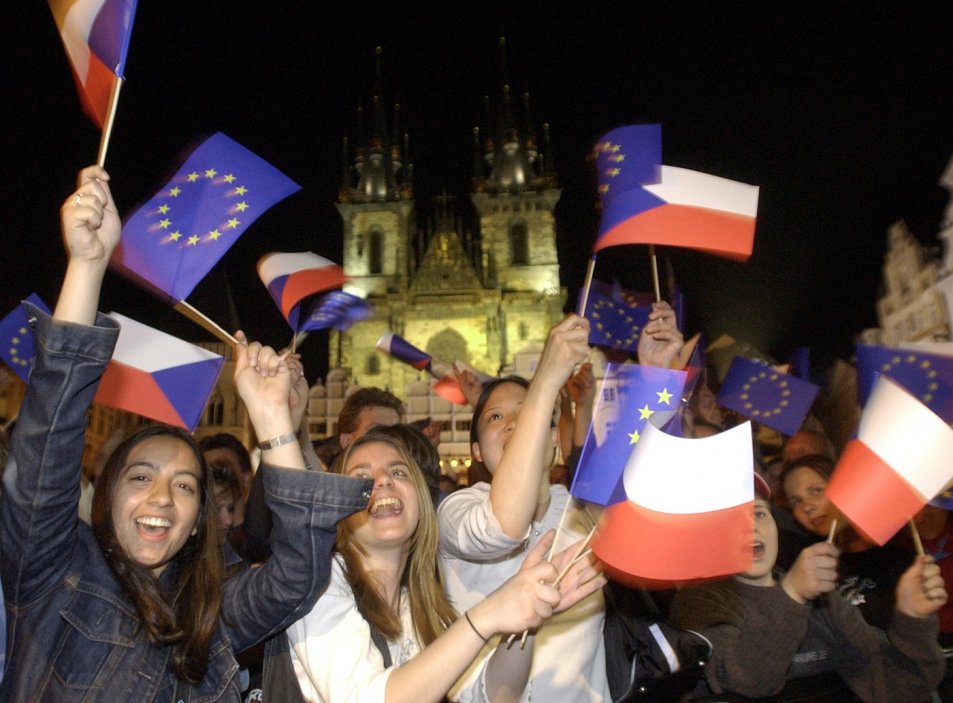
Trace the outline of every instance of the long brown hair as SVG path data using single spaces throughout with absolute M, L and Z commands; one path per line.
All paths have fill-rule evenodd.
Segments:
M 218 540 L 217 516 L 210 495 L 210 473 L 197 443 L 183 430 L 166 426 L 151 426 L 122 442 L 107 460 L 94 492 L 93 525 L 97 540 L 125 593 L 135 606 L 142 626 L 153 645 L 171 647 L 171 667 L 178 679 L 197 684 L 204 678 L 208 665 L 211 638 L 218 626 L 222 596 L 223 562 Z M 119 544 L 112 518 L 113 492 L 133 448 L 146 439 L 167 436 L 180 440 L 191 450 L 201 471 L 200 504 L 195 535 L 191 536 L 171 561 L 175 582 L 171 589 L 165 590 L 150 569 L 133 561 Z
M 397 450 L 408 467 L 418 498 L 419 521 L 408 546 L 408 559 L 399 583 L 407 590 L 412 619 L 419 639 L 425 647 L 450 626 L 457 616 L 446 595 L 437 556 L 439 538 L 436 515 L 422 471 L 413 456 L 424 448 L 409 449 L 406 443 L 418 441 L 426 444 L 426 439 L 413 433 L 406 433 L 402 436 L 383 428 L 374 428 L 350 445 L 341 459 L 334 465 L 337 472 L 344 473 L 350 455 L 358 447 L 373 443 L 385 444 Z M 368 575 L 363 566 L 363 558 L 367 553 L 355 539 L 348 520 L 342 520 L 338 525 L 336 550 L 344 557 L 345 575 L 352 589 L 359 609 L 367 620 L 389 640 L 397 640 L 401 634 L 400 617 L 385 600 L 377 585 Z

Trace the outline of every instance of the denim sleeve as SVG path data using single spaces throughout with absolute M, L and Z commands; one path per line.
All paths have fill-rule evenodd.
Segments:
M 36 360 L 14 432 L 3 481 L 4 488 L 0 505 L 0 572 L 7 601 L 22 607 L 54 588 L 69 566 L 71 555 L 76 554 L 80 468 L 85 438 L 86 414 L 118 337 L 119 326 L 108 318 L 99 315 L 96 327 L 57 323 L 33 306 L 26 304 L 29 321 L 36 334 Z
M 222 608 L 223 619 L 234 648 L 239 651 L 288 626 L 308 613 L 328 584 L 331 570 L 331 556 L 338 521 L 366 507 L 373 483 L 370 479 L 360 479 L 324 472 L 286 469 L 264 465 L 258 470 L 263 472 L 265 500 L 272 514 L 273 524 L 270 538 L 271 556 L 262 566 L 237 575 L 226 582 Z

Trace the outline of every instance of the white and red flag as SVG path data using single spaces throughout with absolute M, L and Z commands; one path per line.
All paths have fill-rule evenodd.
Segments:
M 736 573 L 751 568 L 752 558 L 754 485 L 751 426 L 748 422 L 708 438 L 687 439 L 666 434 L 650 421 L 646 425 L 625 467 L 623 478 L 626 499 L 607 507 L 593 542 L 593 551 L 606 565 L 609 574 L 659 581 L 686 581 Z
M 953 430 L 939 417 L 895 381 L 880 375 L 863 411 L 857 437 L 845 447 L 826 490 L 827 496 L 855 527 L 882 546 L 929 501 L 941 492 L 953 478 Z

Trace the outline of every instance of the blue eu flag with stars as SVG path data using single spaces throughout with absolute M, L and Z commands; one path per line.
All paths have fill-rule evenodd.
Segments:
M 0 321 L 0 359 L 24 381 L 28 383 L 29 375 L 33 365 L 35 351 L 33 334 L 28 323 L 26 310 L 22 305 L 18 305 L 15 309 Z M 36 293 L 31 293 L 26 299 L 48 314 L 49 309 Z

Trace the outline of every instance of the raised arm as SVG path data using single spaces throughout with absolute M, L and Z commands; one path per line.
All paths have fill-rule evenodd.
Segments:
M 273 520 L 270 536 L 271 556 L 262 567 L 241 573 L 226 582 L 223 604 L 223 620 L 230 628 L 230 636 L 237 649 L 243 649 L 284 628 L 310 611 L 330 578 L 330 554 L 339 520 L 366 506 L 372 481 L 323 472 L 307 471 L 295 433 L 297 423 L 293 415 L 300 365 L 261 343 L 247 341 L 243 333 L 237 332 L 235 382 L 259 441 L 267 446 L 262 447 L 261 486 Z
M 28 311 L 37 337 L 36 360 L 12 440 L 2 496 L 0 538 L 5 596 L 9 602 L 24 605 L 58 584 L 74 558 L 83 558 L 78 546 L 78 521 L 79 479 L 87 411 L 118 336 L 118 327 L 105 317 L 94 328 L 99 292 L 108 259 L 119 238 L 120 224 L 108 187 L 108 176 L 100 167 L 89 167 L 80 173 L 78 188 L 65 202 L 61 210 L 62 234 L 69 258 L 66 276 L 53 321 L 35 308 Z
M 68 265 L 53 318 L 58 321 L 90 325 L 95 322 L 101 285 L 110 257 L 120 239 L 121 223 L 109 189 L 109 176 L 100 166 L 90 166 L 79 173 L 77 190 L 66 200 L 61 209 L 61 222 L 63 239 L 68 255 Z
M 588 346 L 589 324 L 586 319 L 575 315 L 569 315 L 552 329 L 538 366 L 493 478 L 490 491 L 490 504 L 504 534 L 513 539 L 523 539 L 542 501 L 548 506 L 548 470 L 552 459 L 553 443 L 551 424 L 554 408 L 559 391 L 569 378 L 575 366 L 585 361 L 590 351 Z M 474 417 L 475 422 L 483 420 Z
M 648 318 L 648 322 L 644 327 L 640 335 L 638 346 L 638 359 L 640 364 L 665 368 L 669 368 L 678 355 L 684 345 L 683 336 L 678 328 L 675 312 L 666 301 L 653 303 L 653 309 Z

